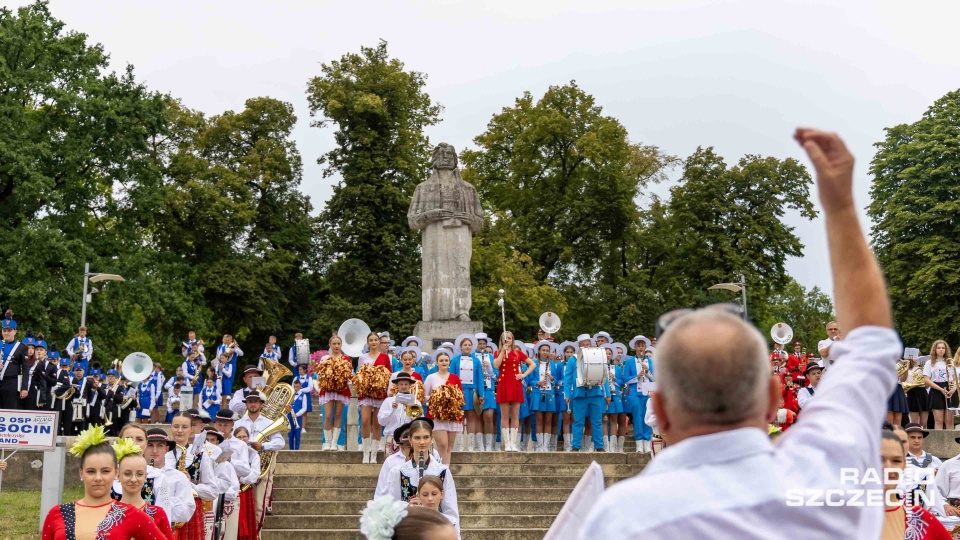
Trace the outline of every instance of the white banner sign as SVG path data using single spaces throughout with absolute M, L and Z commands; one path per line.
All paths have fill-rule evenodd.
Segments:
M 42 411 L 10 410 L 0 409 L 0 448 L 9 449 L 24 449 L 47 450 L 54 448 L 57 434 L 58 413 L 54 411 Z

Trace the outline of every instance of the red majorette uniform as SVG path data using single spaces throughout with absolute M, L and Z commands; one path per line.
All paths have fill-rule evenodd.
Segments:
M 916 540 L 951 540 L 952 536 L 934 515 L 927 510 L 919 506 L 904 506 L 886 509 L 885 518 L 881 539 L 894 538 Z
M 359 356 L 357 369 L 363 366 L 368 365 L 381 366 L 385 368 L 389 374 L 392 370 L 392 364 L 388 355 L 384 353 L 379 353 L 375 360 L 369 353 L 364 353 Z M 376 399 L 369 397 L 365 397 L 359 400 L 358 406 L 369 406 L 378 408 L 382 405 L 383 399 Z
M 781 386 L 783 400 L 784 404 L 784 408 L 792 411 L 795 413 L 799 412 L 799 405 L 795 391 L 795 390 L 787 388 L 785 384 Z
M 348 386 L 345 386 L 341 391 L 337 392 L 324 391 L 320 392 L 320 396 L 318 402 L 321 406 L 330 401 L 341 401 L 345 406 L 349 406 L 352 395 Z M 350 358 L 345 355 L 341 355 L 338 359 L 334 359 L 331 355 L 327 354 L 320 359 L 320 363 L 331 361 L 340 361 L 350 364 L 351 362 Z M 351 364 L 350 371 L 353 371 Z
M 452 373 L 448 373 L 447 381 L 443 381 L 442 376 L 438 373 L 433 373 L 427 377 L 424 386 L 425 398 L 429 402 L 430 396 L 435 389 L 443 385 L 448 385 L 453 386 L 463 391 L 461 380 L 458 376 Z M 428 407 L 427 417 L 434 420 L 434 431 L 463 432 L 463 420 L 459 421 L 442 421 L 435 419 L 431 412 L 430 407 Z
M 515 402 L 520 403 L 524 402 L 525 398 L 521 381 L 516 378 L 516 375 L 520 373 L 520 367 L 524 362 L 528 358 L 525 353 L 519 350 L 511 350 L 506 353 L 500 365 L 499 370 L 496 399 L 497 403 Z
M 170 524 L 169 519 L 165 512 L 161 507 L 146 503 L 139 509 L 148 516 L 153 519 L 158 528 L 168 540 L 174 540 L 174 536 Z
M 78 502 L 64 503 L 53 507 L 46 516 L 42 531 L 42 540 L 75 540 L 78 529 L 87 533 L 82 537 L 89 537 L 89 531 L 94 530 L 96 540 L 167 540 L 152 518 L 132 505 L 116 501 L 112 501 L 102 506 L 111 505 L 105 516 L 99 523 L 84 523 L 83 519 L 84 509 L 97 507 L 86 507 Z M 80 511 L 80 519 L 78 522 L 78 507 Z

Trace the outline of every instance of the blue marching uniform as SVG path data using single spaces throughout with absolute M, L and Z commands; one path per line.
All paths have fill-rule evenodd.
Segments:
M 536 360 L 538 366 L 531 375 L 531 409 L 536 412 L 554 413 L 556 410 L 556 395 L 555 386 L 557 382 L 562 380 L 563 376 L 562 372 L 557 369 L 556 363 L 549 360 Z M 543 373 L 543 380 L 548 373 L 552 379 L 549 388 L 543 388 L 539 386 L 541 370 Z
M 150 418 L 152 409 L 156 406 L 155 399 L 155 393 L 152 385 L 142 382 L 138 384 L 137 393 L 137 418 Z
M 302 375 L 296 375 L 293 380 L 299 380 L 301 383 L 301 392 L 305 392 L 308 396 L 306 413 L 313 412 L 312 399 L 309 399 L 312 380 L 309 374 Z
M 622 383 L 622 365 L 608 364 L 609 376 L 609 383 L 612 388 L 610 393 L 611 401 L 606 409 L 605 414 L 619 414 L 627 412 L 623 406 L 623 400 L 621 395 Z
M 570 406 L 573 414 L 572 437 L 572 448 L 578 451 L 581 447 L 585 423 L 589 418 L 592 429 L 592 440 L 596 449 L 604 449 L 602 430 L 602 415 L 606 407 L 605 398 L 609 397 L 609 386 L 604 384 L 597 386 L 577 386 L 577 357 L 571 357 L 567 362 L 564 371 L 564 397 L 570 399 Z
M 554 412 L 560 414 L 568 411 L 568 407 L 564 398 L 564 367 L 565 365 L 563 361 L 553 361 L 551 368 L 555 378 L 553 382 L 554 386 L 555 402 L 555 408 Z
M 203 368 L 195 363 L 190 361 L 185 361 L 183 365 L 184 369 L 184 379 L 185 385 L 189 386 L 189 382 L 192 381 L 194 376 L 196 376 L 196 381 L 193 385 L 193 395 L 199 395 L 203 387 L 203 376 L 197 376 L 197 373 Z
M 483 372 L 481 363 L 478 357 L 472 353 L 466 356 L 462 355 L 454 356 L 449 369 L 450 373 L 457 375 L 461 380 L 465 403 L 461 410 L 468 411 L 474 411 L 474 397 L 478 391 L 482 390 Z
M 307 411 L 307 407 L 310 401 L 310 392 L 302 389 L 295 394 L 292 406 L 292 411 L 286 415 L 291 428 L 288 434 L 289 449 L 294 450 L 300 450 L 302 427 L 299 418 Z M 294 417 L 295 413 L 297 416 L 296 420 Z
M 494 359 L 492 355 L 485 353 L 490 366 L 490 372 L 483 376 L 483 400 L 482 410 L 499 410 L 496 401 L 496 393 L 495 384 L 498 379 L 499 374 L 499 370 L 493 367 L 493 363 Z M 484 357 L 485 356 L 481 355 L 480 359 L 481 369 Z M 498 428 L 497 433 L 500 433 Z
M 642 394 L 639 388 L 640 384 L 645 381 L 653 381 L 653 364 L 650 358 L 637 359 L 634 355 L 625 360 L 621 374 L 622 383 L 626 397 L 626 407 L 625 411 L 632 414 L 634 426 L 634 437 L 636 441 L 643 440 L 650 441 L 652 437 L 652 429 L 644 423 L 644 419 L 647 408 L 649 397 Z M 642 380 L 638 380 L 639 369 L 638 365 L 642 366 L 644 361 L 647 366 L 648 375 Z
M 200 393 L 200 405 L 209 416 L 211 419 L 215 418 L 217 413 L 220 409 L 221 396 L 218 389 L 215 384 L 213 387 L 208 387 L 204 385 Z M 209 406 L 204 406 L 209 401 L 214 402 Z

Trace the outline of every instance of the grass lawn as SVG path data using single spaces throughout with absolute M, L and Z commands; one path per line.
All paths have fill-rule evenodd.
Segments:
M 3 489 L 0 493 L 0 540 L 33 540 L 40 537 L 39 530 L 40 517 L 39 513 L 40 503 L 40 491 L 17 491 L 9 489 Z M 83 490 L 79 488 L 64 488 L 64 501 L 72 501 L 83 497 Z

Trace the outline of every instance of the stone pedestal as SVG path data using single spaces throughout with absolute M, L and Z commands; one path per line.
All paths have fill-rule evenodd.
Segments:
M 444 341 L 454 342 L 459 335 L 467 333 L 472 335 L 483 331 L 482 323 L 478 321 L 420 321 L 416 326 L 413 333 L 425 341 L 422 350 L 432 354 Z
M 359 428 L 359 412 L 358 399 L 354 396 L 350 401 L 348 408 L 347 424 L 343 427 L 346 431 L 346 451 L 360 451 L 360 446 L 358 442 Z

